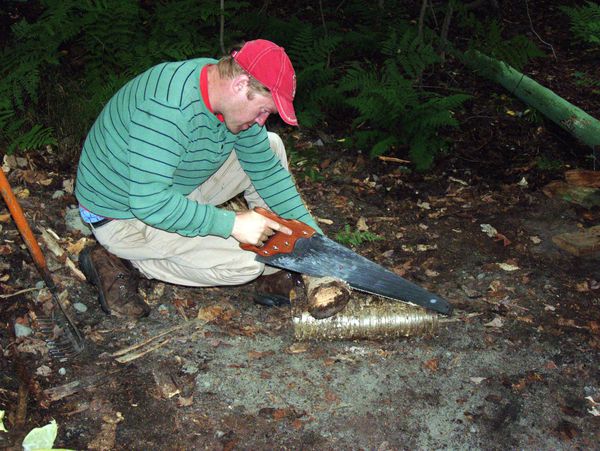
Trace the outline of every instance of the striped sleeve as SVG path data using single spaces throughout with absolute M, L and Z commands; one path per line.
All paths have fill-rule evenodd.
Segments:
M 130 208 L 135 217 L 154 227 L 180 234 L 184 236 L 213 235 L 228 237 L 231 233 L 235 217 L 235 213 L 207 205 L 202 205 L 188 199 L 182 194 L 173 189 L 173 176 L 182 156 L 189 145 L 189 131 L 181 124 L 188 124 L 179 108 L 160 100 L 151 98 L 137 106 L 132 115 L 129 131 L 129 152 Z
M 258 193 L 272 211 L 287 219 L 297 219 L 309 225 L 322 234 L 321 230 L 305 206 L 288 171 L 282 166 L 275 153 L 271 150 L 267 133 L 264 127 L 252 127 L 246 136 L 238 140 L 235 146 L 236 153 L 242 167 L 252 182 Z

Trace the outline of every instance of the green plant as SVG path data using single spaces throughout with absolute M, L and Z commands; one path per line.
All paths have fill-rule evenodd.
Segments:
M 319 163 L 321 159 L 318 149 L 314 147 L 298 151 L 292 146 L 287 146 L 290 150 L 290 163 L 296 175 L 310 180 L 314 182 L 324 179 L 319 170 Z
M 360 245 L 365 242 L 372 242 L 380 240 L 383 240 L 383 238 L 369 231 L 361 231 L 357 230 L 353 231 L 350 226 L 351 225 L 346 224 L 343 230 L 335 235 L 335 239 L 341 244 L 346 245 L 350 245 L 356 247 Z
M 544 171 L 556 171 L 561 170 L 563 166 L 563 162 L 542 155 L 542 156 L 538 157 L 536 161 L 535 160 L 535 165 L 539 170 Z
M 575 72 L 574 74 L 575 80 L 575 85 L 582 86 L 586 88 L 591 88 L 591 92 L 594 94 L 600 94 L 600 81 L 591 78 L 588 74 L 581 72 Z
M 530 41 L 526 36 L 518 34 L 508 38 L 502 24 L 495 19 L 487 20 L 481 20 L 475 16 L 472 12 L 468 12 L 464 7 L 458 7 L 458 14 L 459 22 L 464 31 L 469 32 L 470 37 L 468 40 L 468 49 L 473 49 L 500 60 L 521 71 L 530 59 L 546 56 L 532 41 Z
M 353 122 L 355 129 L 353 140 L 356 147 L 369 147 L 371 156 L 377 156 L 402 147 L 408 147 L 411 159 L 418 170 L 425 170 L 430 167 L 436 154 L 445 148 L 445 140 L 438 134 L 443 127 L 456 127 L 458 123 L 453 115 L 452 110 L 460 107 L 470 96 L 463 94 L 455 94 L 447 96 L 425 91 L 416 86 L 413 79 L 420 76 L 424 70 L 436 62 L 437 58 L 430 44 L 415 43 L 415 31 L 408 31 L 402 36 L 397 36 L 392 32 L 384 48 L 387 58 L 381 67 L 371 67 L 367 69 L 357 63 L 348 69 L 340 84 L 340 89 L 348 95 L 347 103 L 358 112 Z
M 576 37 L 588 45 L 596 47 L 600 44 L 600 4 L 589 1 L 585 5 L 573 7 L 561 6 L 560 10 L 570 17 L 571 30 Z

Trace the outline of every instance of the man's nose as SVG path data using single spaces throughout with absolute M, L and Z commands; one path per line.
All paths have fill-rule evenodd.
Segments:
M 266 122 L 270 114 L 271 113 L 266 112 L 265 113 L 261 113 L 256 119 L 255 122 L 261 126 L 263 126 Z

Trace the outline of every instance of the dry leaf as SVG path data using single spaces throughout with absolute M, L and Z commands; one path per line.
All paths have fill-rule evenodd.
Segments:
M 503 321 L 500 317 L 496 317 L 491 321 L 487 323 L 484 324 L 484 326 L 489 327 L 499 328 L 503 326 Z
M 357 230 L 361 232 L 364 232 L 369 230 L 369 226 L 367 225 L 366 220 L 364 217 L 360 217 L 356 225 Z
M 292 353 L 290 354 L 303 353 L 307 351 L 308 351 L 308 345 L 304 343 L 295 343 L 291 345 L 291 346 L 287 348 L 287 352 Z
M 6 214 L 0 214 L 0 222 L 4 222 L 3 223 L 10 221 L 11 217 L 12 216 L 8 213 Z
M 279 421 L 288 416 L 289 412 L 289 409 L 279 408 L 277 409 L 275 409 L 272 416 L 275 421 Z
M 67 248 L 68 253 L 72 255 L 79 255 L 86 245 L 90 240 L 91 239 L 87 238 L 83 237 L 76 242 L 68 245 Z
M 423 364 L 424 367 L 433 372 L 437 371 L 439 367 L 439 359 L 435 358 L 434 358 L 427 361 Z
M 479 384 L 488 378 L 482 377 L 470 377 L 470 381 L 476 384 Z
M 179 396 L 177 400 L 177 403 L 178 407 L 187 407 L 192 405 L 193 403 L 193 395 L 188 397 Z
M 325 398 L 328 402 L 332 403 L 336 402 L 335 403 L 339 402 L 339 397 L 332 391 L 331 390 L 327 390 L 325 393 Z
M 494 227 L 489 224 L 480 224 L 481 229 L 488 237 L 493 238 L 498 234 L 498 232 Z
M 507 263 L 497 263 L 498 266 L 503 270 L 509 272 L 515 271 L 520 269 L 518 266 Z
M 230 321 L 233 315 L 233 311 L 224 309 L 222 306 L 217 305 L 214 305 L 201 308 L 198 313 L 197 318 L 209 322 L 217 320 Z
M 576 291 L 579 292 L 586 292 L 590 291 L 588 282 L 586 281 L 582 281 L 584 282 L 577 283 L 575 287 Z

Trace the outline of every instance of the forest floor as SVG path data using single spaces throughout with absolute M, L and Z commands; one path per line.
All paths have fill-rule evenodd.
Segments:
M 355 245 L 354 250 L 449 300 L 456 310 L 432 335 L 366 340 L 296 341 L 290 308 L 265 308 L 250 301 L 251 285 L 231 288 L 191 289 L 148 280 L 141 289 L 152 308 L 151 316 L 135 322 L 104 315 L 96 300 L 97 292 L 68 266 L 65 256 L 75 263 L 83 245 L 92 245 L 91 237 L 70 226 L 76 201 L 70 191 L 76 168 L 56 170 L 55 154 L 33 154 L 8 176 L 37 235 L 49 228 L 66 254 L 58 258 L 41 239 L 52 273 L 71 306 L 70 311 L 85 336 L 87 349 L 66 363 L 50 359 L 35 319 L 51 301 L 6 209 L 0 209 L 0 319 L 6 327 L 0 330 L 0 410 L 6 411 L 4 424 L 10 432 L 0 432 L 0 448 L 18 449 L 25 433 L 55 418 L 60 430 L 54 447 L 86 449 L 597 449 L 600 438 L 600 297 L 599 254 L 579 258 L 560 249 L 551 240 L 556 235 L 600 224 L 600 211 L 543 194 L 542 188 L 574 167 L 591 169 L 590 152 L 549 122 L 531 122 L 522 113 L 527 107 L 496 86 L 465 72 L 452 74 L 474 98 L 461 118 L 462 127 L 452 133 L 452 149 L 429 174 L 416 174 L 397 161 L 373 159 L 343 151 L 343 143 L 298 132 L 287 135 L 293 171 L 307 203 L 332 239 L 346 227 L 367 229 L 382 239 Z M 600 118 L 600 92 L 581 88 L 576 72 L 597 74 L 593 61 L 561 44 L 564 27 L 537 30 L 552 39 L 558 59 L 547 58 L 528 68 L 528 74 L 593 115 Z M 126 354 L 132 360 L 123 363 L 117 352 L 137 343 L 143 346 Z M 30 336 L 14 337 L 15 322 L 20 333 L 32 329 Z

